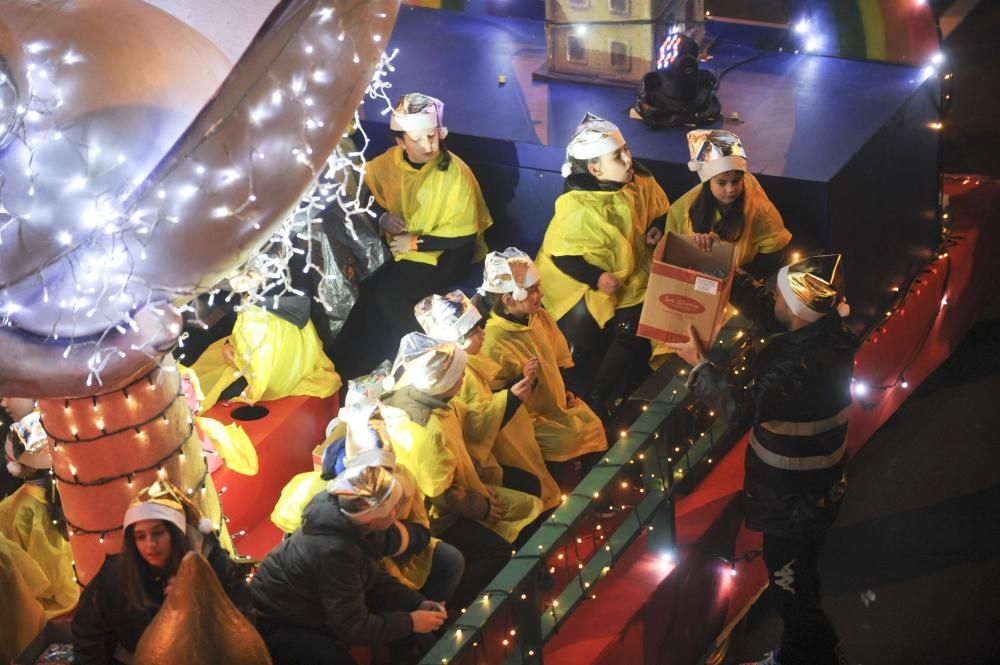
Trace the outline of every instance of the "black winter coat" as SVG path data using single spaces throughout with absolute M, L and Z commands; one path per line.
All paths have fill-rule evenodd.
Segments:
M 264 623 L 269 619 L 311 628 L 329 628 L 338 641 L 346 645 L 384 645 L 413 634 L 413 627 L 409 612 L 415 610 L 425 598 L 390 575 L 382 563 L 385 532 L 361 535 L 359 530 L 341 511 L 336 497 L 322 491 L 304 508 L 302 527 L 272 550 L 260 565 L 250 586 L 254 607 Z
M 139 640 L 163 603 L 167 577 L 155 574 L 150 566 L 142 567 L 145 590 L 153 605 L 144 609 L 130 608 L 121 590 L 118 575 L 119 555 L 108 555 L 97 574 L 84 590 L 72 623 L 75 663 L 79 665 L 108 665 L 115 662 L 115 653 L 119 646 L 130 654 L 134 653 Z M 235 606 L 247 617 L 251 617 L 250 595 L 244 577 L 225 550 L 221 548 L 215 536 L 207 536 L 203 551 L 226 593 Z
M 710 364 L 699 365 L 692 373 L 689 384 L 695 395 L 731 422 L 752 425 L 751 442 L 746 451 L 744 492 L 747 526 L 751 529 L 785 537 L 798 538 L 818 534 L 834 523 L 845 489 L 847 414 L 852 400 L 850 390 L 856 339 L 834 313 L 792 332 L 784 332 L 769 341 L 757 356 L 753 382 L 745 389 L 728 385 L 721 371 Z M 743 272 L 735 277 L 730 301 L 768 333 L 784 331 L 774 316 L 774 298 Z

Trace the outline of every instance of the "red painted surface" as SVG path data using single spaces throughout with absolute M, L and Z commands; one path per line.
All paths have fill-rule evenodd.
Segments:
M 256 449 L 259 462 L 259 473 L 253 477 L 239 474 L 224 466 L 211 475 L 217 489 L 222 492 L 221 499 L 224 513 L 229 520 L 228 526 L 239 554 L 260 559 L 281 539 L 281 533 L 270 521 L 270 515 L 286 483 L 296 474 L 312 470 L 312 448 L 323 440 L 326 425 L 336 414 L 339 404 L 336 396 L 324 399 L 313 397 L 296 396 L 258 404 L 270 410 L 266 417 L 252 421 L 236 421 L 230 415 L 233 410 L 245 405 L 234 403 L 219 403 L 204 415 L 226 424 L 235 422 L 243 427 Z M 240 530 L 246 530 L 246 535 L 235 537 Z

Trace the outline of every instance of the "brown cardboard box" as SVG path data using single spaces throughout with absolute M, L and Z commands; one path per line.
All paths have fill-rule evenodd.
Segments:
M 735 264 L 735 248 L 731 243 L 715 242 L 711 253 L 702 252 L 689 237 L 669 232 L 655 251 L 638 330 L 640 336 L 664 342 L 683 342 L 688 340 L 688 326 L 693 324 L 701 340 L 711 343 L 721 328 L 730 291 Z

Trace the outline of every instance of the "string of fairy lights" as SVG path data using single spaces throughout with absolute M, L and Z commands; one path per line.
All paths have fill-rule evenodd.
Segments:
M 37 245 L 47 233 L 48 252 L 0 277 L 0 325 L 19 325 L 29 313 L 24 304 L 37 293 L 41 305 L 29 312 L 35 321 L 52 321 L 48 337 L 63 344 L 65 357 L 82 344 L 90 348 L 88 386 L 97 381 L 111 359 L 125 355 L 115 346 L 113 334 L 139 329 L 132 315 L 155 298 L 188 299 L 215 290 L 215 286 L 193 288 L 157 283 L 145 263 L 162 226 L 191 223 L 191 217 L 206 212 L 209 218 L 242 220 L 259 231 L 261 222 L 252 215 L 259 206 L 256 182 L 267 177 L 267 168 L 287 169 L 285 159 L 266 154 L 282 145 L 272 139 L 275 125 L 300 116 L 303 124 L 297 133 L 286 128 L 290 157 L 312 173 L 314 185 L 270 241 L 291 249 L 290 237 L 321 208 L 337 203 L 343 208 L 349 229 L 354 215 L 372 215 L 369 201 L 359 201 L 359 191 L 348 192 L 344 171 L 351 169 L 363 175 L 363 151 L 337 151 L 317 164 L 310 134 L 324 128 L 330 85 L 335 81 L 326 62 L 346 50 L 360 64 L 358 36 L 350 34 L 335 7 L 321 2 L 288 47 L 301 47 L 295 72 L 254 87 L 237 113 L 245 111 L 252 136 L 246 154 L 231 156 L 228 164 L 214 164 L 193 152 L 165 169 L 130 148 L 117 146 L 110 136 L 103 146 L 84 123 L 67 122 L 60 111 L 72 107 L 81 88 L 76 70 L 90 59 L 88 53 L 38 39 L 3 61 L 0 82 L 0 143 L 5 144 L 4 179 L 0 186 L 0 245 L 27 230 Z M 368 89 L 368 98 L 388 101 L 386 74 L 395 55 L 382 54 Z M 256 264 L 290 288 L 290 281 L 281 276 L 289 251 L 269 262 L 267 253 Z M 387 13 L 372 6 L 373 25 L 387 20 Z M 378 27 L 370 37 L 377 46 L 384 38 Z M 212 210 L 198 211 L 201 200 L 211 201 Z M 157 348 L 135 348 L 157 358 Z M 54 210 L 47 201 L 60 202 Z

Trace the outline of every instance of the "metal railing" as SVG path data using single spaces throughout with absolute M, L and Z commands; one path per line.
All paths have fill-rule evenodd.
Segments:
M 678 422 L 684 415 L 689 423 L 693 401 L 686 387 L 687 370 L 677 372 L 654 399 L 642 406 L 643 411 L 552 514 L 420 662 L 424 665 L 454 665 L 465 663 L 541 664 L 543 646 L 594 591 L 625 551 L 645 531 L 649 531 L 650 547 L 673 552 L 676 546 L 674 498 L 682 486 L 688 492 L 697 481 L 701 470 L 712 465 L 720 453 L 720 441 L 734 439 L 731 427 L 712 413 L 704 424 L 694 421 L 698 434 L 686 442 L 678 441 Z M 737 316 L 722 329 L 711 355 L 726 360 L 737 375 L 749 345 L 746 336 L 747 322 Z M 633 506 L 621 505 L 611 530 L 598 523 L 586 536 L 589 552 L 580 557 L 579 546 L 584 543 L 584 525 L 598 521 L 594 514 L 612 501 L 618 487 L 634 485 L 639 495 Z M 577 568 L 561 590 L 552 590 L 555 569 L 551 564 L 557 557 Z M 572 543 L 574 556 L 560 556 Z

